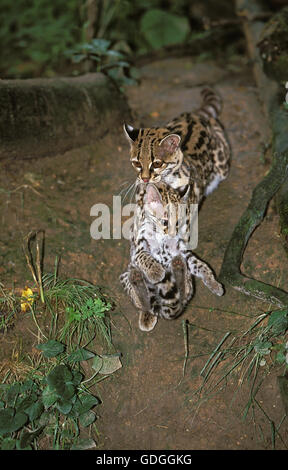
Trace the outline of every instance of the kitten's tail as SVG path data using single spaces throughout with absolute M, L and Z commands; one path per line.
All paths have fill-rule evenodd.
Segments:
M 198 114 L 202 115 L 207 118 L 210 119 L 211 117 L 217 119 L 221 113 L 222 109 L 222 99 L 218 93 L 214 90 L 208 87 L 205 87 L 205 88 L 201 90 L 202 102 L 202 104 L 199 110 L 198 109 Z

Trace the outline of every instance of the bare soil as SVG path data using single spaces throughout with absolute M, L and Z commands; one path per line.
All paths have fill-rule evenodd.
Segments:
M 99 434 L 96 438 L 100 449 L 183 450 L 192 449 L 271 449 L 271 423 L 259 408 L 243 419 L 243 411 L 249 399 L 249 384 L 239 385 L 237 374 L 210 397 L 197 402 L 193 393 L 201 384 L 200 371 L 208 358 L 226 332 L 243 331 L 251 324 L 251 318 L 274 307 L 245 296 L 226 285 L 224 297 L 216 297 L 198 280 L 195 295 L 183 315 L 175 321 L 158 321 L 155 330 L 147 334 L 139 330 L 137 313 L 121 289 L 118 278 L 128 265 L 129 243 L 126 239 L 93 240 L 90 235 L 91 218 L 90 210 L 94 203 L 105 203 L 112 209 L 113 195 L 118 195 L 124 182 L 133 182 L 135 175 L 129 163 L 128 148 L 120 123 L 97 143 L 88 141 L 86 146 L 61 154 L 27 160 L 3 161 L 0 177 L 1 218 L 0 267 L 1 281 L 6 287 L 32 285 L 32 280 L 21 249 L 22 238 L 32 229 L 45 229 L 46 237 L 44 270 L 53 270 L 55 255 L 61 255 L 61 274 L 84 279 L 108 287 L 116 302 L 112 316 L 114 345 L 122 354 L 123 368 L 97 386 L 102 403 L 97 424 Z M 195 252 L 219 274 L 224 252 L 234 227 L 249 201 L 253 189 L 270 168 L 270 156 L 264 150 L 270 141 L 270 133 L 250 69 L 241 57 L 228 64 L 210 62 L 196 63 L 191 58 L 161 60 L 142 68 L 142 84 L 125 89 L 135 120 L 129 124 L 148 126 L 165 122 L 179 113 L 190 110 L 200 103 L 200 91 L 203 84 L 212 83 L 222 94 L 224 101 L 223 119 L 233 151 L 230 176 L 204 203 L 199 214 L 199 243 Z M 279 234 L 279 219 L 272 200 L 265 220 L 250 239 L 243 261 L 243 270 L 249 275 L 285 289 L 288 269 L 286 257 Z M 256 397 L 271 420 L 278 425 L 285 414 L 277 384 L 278 370 L 272 368 Z M 36 340 L 31 334 L 25 321 L 19 317 L 13 329 L 0 337 L 3 360 L 21 343 L 32 348 Z M 184 379 L 182 375 L 185 354 L 183 320 L 189 320 L 189 353 Z M 280 430 L 283 441 L 276 435 L 276 449 L 284 449 L 288 438 L 285 420 Z M 267 357 L 266 369 L 272 364 Z

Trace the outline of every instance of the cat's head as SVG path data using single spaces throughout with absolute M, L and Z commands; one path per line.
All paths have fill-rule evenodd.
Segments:
M 141 182 L 148 183 L 148 182 L 155 183 L 159 182 L 163 176 L 177 166 L 178 167 L 181 165 L 183 157 L 180 147 L 180 135 L 171 133 L 167 128 L 146 128 L 136 129 L 129 125 L 124 124 L 124 132 L 130 144 L 130 158 L 132 165 L 138 173 L 138 178 Z

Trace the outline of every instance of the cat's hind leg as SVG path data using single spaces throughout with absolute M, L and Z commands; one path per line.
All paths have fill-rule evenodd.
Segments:
M 149 294 L 146 286 L 141 272 L 139 269 L 132 267 L 129 274 L 129 279 L 141 304 L 141 310 L 139 314 L 139 328 L 143 331 L 151 331 L 155 326 L 157 322 L 157 316 L 151 314 L 150 311 L 151 308 L 149 300 Z
M 224 289 L 221 283 L 218 282 L 215 277 L 213 272 L 209 266 L 203 261 L 199 259 L 196 256 L 192 255 L 187 259 L 188 264 L 191 274 L 197 277 L 201 278 L 202 281 L 206 286 L 210 290 L 216 295 L 221 296 L 224 294 Z
M 129 267 L 129 271 L 124 273 L 120 277 L 120 281 L 124 289 L 132 301 L 135 306 L 139 311 L 139 328 L 143 331 L 151 331 L 155 326 L 157 322 L 157 316 L 153 315 L 149 312 L 150 309 L 148 292 L 141 272 L 137 268 L 133 267 Z
M 180 255 L 176 255 L 178 256 L 173 257 L 171 264 L 172 271 L 174 275 L 177 287 L 179 291 L 181 300 L 184 305 L 191 296 L 193 292 L 193 288 L 192 281 L 190 274 L 188 271 L 186 260 Z

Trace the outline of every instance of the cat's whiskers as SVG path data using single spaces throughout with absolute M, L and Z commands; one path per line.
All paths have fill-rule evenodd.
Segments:
M 126 199 L 131 192 L 135 192 L 135 181 L 133 181 L 129 186 L 126 191 L 123 197 L 122 202 L 124 203 Z

